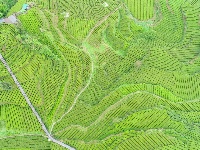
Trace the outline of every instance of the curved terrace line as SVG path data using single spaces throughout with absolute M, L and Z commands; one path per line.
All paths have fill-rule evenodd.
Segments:
M 7 63 L 6 61 L 0 53 L 0 59 L 2 63 L 3 63 L 7 70 L 9 72 L 15 83 L 19 89 L 21 93 L 25 99 L 27 103 L 31 109 L 34 114 L 41 125 L 43 130 L 46 134 L 49 140 L 62 146 L 69 149 L 70 150 L 75 150 L 74 148 L 62 142 L 57 140 L 51 136 L 51 135 L 47 129 L 40 116 L 32 104 L 30 100 L 26 94 L 22 87 L 18 81 L 16 77 L 13 73 L 11 69 Z
M 76 104 L 77 101 L 80 96 L 88 87 L 90 85 L 94 70 L 94 62 L 90 53 L 85 46 L 84 44 L 83 47 L 83 52 L 87 53 L 91 60 L 91 71 L 90 76 L 88 82 L 79 93 L 75 98 L 73 103 L 69 109 L 68 110 L 68 111 L 63 114 L 57 121 L 53 122 L 52 127 L 51 125 L 50 133 L 51 133 L 55 125 L 59 122 L 73 109 Z M 121 5 L 114 10 L 105 16 L 98 22 L 97 23 L 90 31 L 83 42 L 83 44 L 87 42 L 89 38 L 95 30 L 98 27 L 103 23 L 114 13 L 121 7 Z

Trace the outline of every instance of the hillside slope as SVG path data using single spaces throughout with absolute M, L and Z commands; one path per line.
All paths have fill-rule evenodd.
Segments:
M 0 52 L 6 60 L 51 134 L 55 138 L 79 150 L 160 150 L 200 150 L 200 59 L 199 55 L 200 45 L 200 0 L 179 0 L 175 1 L 167 0 L 134 1 L 126 0 L 122 1 L 109 0 L 105 2 L 100 0 L 95 1 L 91 0 L 42 0 L 27 0 L 27 2 L 34 2 L 35 6 L 23 14 L 18 15 L 18 25 L 6 24 L 0 24 Z M 65 149 L 49 140 L 34 115 L 5 67 L 0 62 L 0 149 Z M 9 10 L 8 15 L 18 12 L 25 0 L 20 0 Z

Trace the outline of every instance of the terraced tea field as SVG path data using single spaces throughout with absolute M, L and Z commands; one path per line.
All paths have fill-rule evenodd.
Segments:
M 200 10 L 200 0 L 105 0 L 20 0 L 7 12 L 7 17 L 19 11 L 24 3 L 35 4 L 30 9 L 17 15 L 18 23 L 14 24 L 0 23 L 0 145 L 0 149 L 17 149 L 22 150 L 26 149 L 57 150 L 67 149 L 88 150 L 200 150 L 200 144 Z

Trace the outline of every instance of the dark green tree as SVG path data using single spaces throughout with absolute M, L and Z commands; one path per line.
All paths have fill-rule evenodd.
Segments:
M 17 1 L 18 0 L 0 0 L 0 18 L 1 18 L 5 17 L 11 7 L 14 6 Z

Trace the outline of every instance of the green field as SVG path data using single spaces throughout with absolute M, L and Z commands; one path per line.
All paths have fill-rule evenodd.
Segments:
M 134 17 L 140 20 L 147 20 L 153 18 L 154 14 L 156 0 L 124 0 L 124 2 L 127 6 L 129 11 L 131 12 Z
M 0 52 L 8 63 L 48 130 L 54 138 L 79 150 L 200 150 L 200 144 L 200 22 L 200 0 L 109 0 L 105 1 L 95 0 L 20 0 L 8 11 L 7 16 L 19 11 L 24 2 L 34 2 L 35 6 L 25 13 L 18 16 L 19 23 L 15 25 L 11 24 L 0 24 Z M 65 148 L 49 140 L 37 119 L 26 102 L 4 65 L 0 62 L 0 149 L 9 149 L 28 150 L 45 149 L 61 150 Z

